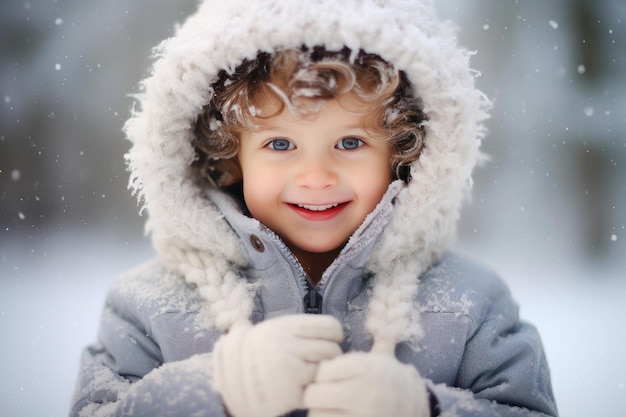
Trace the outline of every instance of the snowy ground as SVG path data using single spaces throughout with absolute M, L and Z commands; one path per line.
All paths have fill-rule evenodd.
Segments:
M 130 243 L 102 229 L 96 232 L 86 233 L 63 232 L 38 239 L 0 241 L 0 332 L 2 339 L 0 346 L 0 368 L 4 377 L 0 379 L 0 416 L 23 417 L 59 417 L 68 415 L 68 407 L 78 369 L 80 352 L 83 346 L 95 339 L 99 316 L 107 289 L 117 274 L 152 255 L 145 242 Z
M 98 231 L 62 232 L 36 238 L 0 241 L 0 366 L 3 376 L 0 383 L 0 416 L 42 417 L 67 415 L 68 405 L 77 373 L 80 349 L 95 338 L 99 313 L 108 287 L 118 273 L 152 255 L 147 242 L 129 241 L 110 230 L 103 229 Z M 536 324 L 542 333 L 553 375 L 553 382 L 562 417 L 587 417 L 597 415 L 626 416 L 626 359 L 624 355 L 626 338 L 623 321 L 626 316 L 626 305 L 623 301 L 626 285 L 623 268 L 579 266 L 571 268 L 529 264 L 520 269 L 520 259 L 509 259 L 498 254 L 496 247 L 473 244 L 461 250 L 484 259 L 504 276 L 521 305 L 522 316 Z

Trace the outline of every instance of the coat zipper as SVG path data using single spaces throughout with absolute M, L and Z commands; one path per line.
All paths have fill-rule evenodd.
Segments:
M 306 286 L 307 291 L 303 299 L 304 308 L 305 314 L 322 314 L 322 306 L 323 298 L 316 287 L 312 286 L 307 279 Z
M 312 285 L 308 276 L 298 260 L 277 235 L 269 229 L 267 229 L 266 233 L 277 245 L 283 253 L 287 255 L 287 258 L 290 259 L 299 271 L 300 275 L 297 281 L 302 284 L 300 288 L 305 293 L 303 300 L 303 306 L 305 314 L 322 314 L 323 297 L 319 290 L 324 280 L 323 280 L 316 286 Z

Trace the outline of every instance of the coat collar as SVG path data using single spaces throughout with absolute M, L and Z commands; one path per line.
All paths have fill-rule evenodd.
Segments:
M 267 269 L 277 261 L 278 256 L 289 262 L 293 275 L 305 275 L 297 260 L 281 239 L 274 233 L 257 220 L 243 214 L 236 201 L 224 192 L 212 189 L 208 191 L 208 198 L 214 203 L 235 232 L 239 237 L 244 257 L 247 262 L 246 268 L 261 270 Z M 403 188 L 403 181 L 397 180 L 390 184 L 386 192 L 379 203 L 352 235 L 339 255 L 326 271 L 323 276 L 319 287 L 323 289 L 331 278 L 339 273 L 343 265 L 348 265 L 352 268 L 363 268 L 384 228 L 388 223 L 392 215 L 394 200 Z

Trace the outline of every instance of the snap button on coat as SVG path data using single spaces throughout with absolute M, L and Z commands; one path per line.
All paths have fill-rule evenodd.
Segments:
M 261 253 L 265 252 L 265 247 L 263 243 L 260 238 L 255 235 L 251 235 L 250 237 L 250 241 L 255 250 L 256 250 Z

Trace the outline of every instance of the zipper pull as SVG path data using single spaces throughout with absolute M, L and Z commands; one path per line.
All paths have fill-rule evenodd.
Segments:
M 309 288 L 309 289 L 305 296 L 303 300 L 305 313 L 310 314 L 321 314 L 322 304 L 323 299 L 321 294 L 314 288 Z

